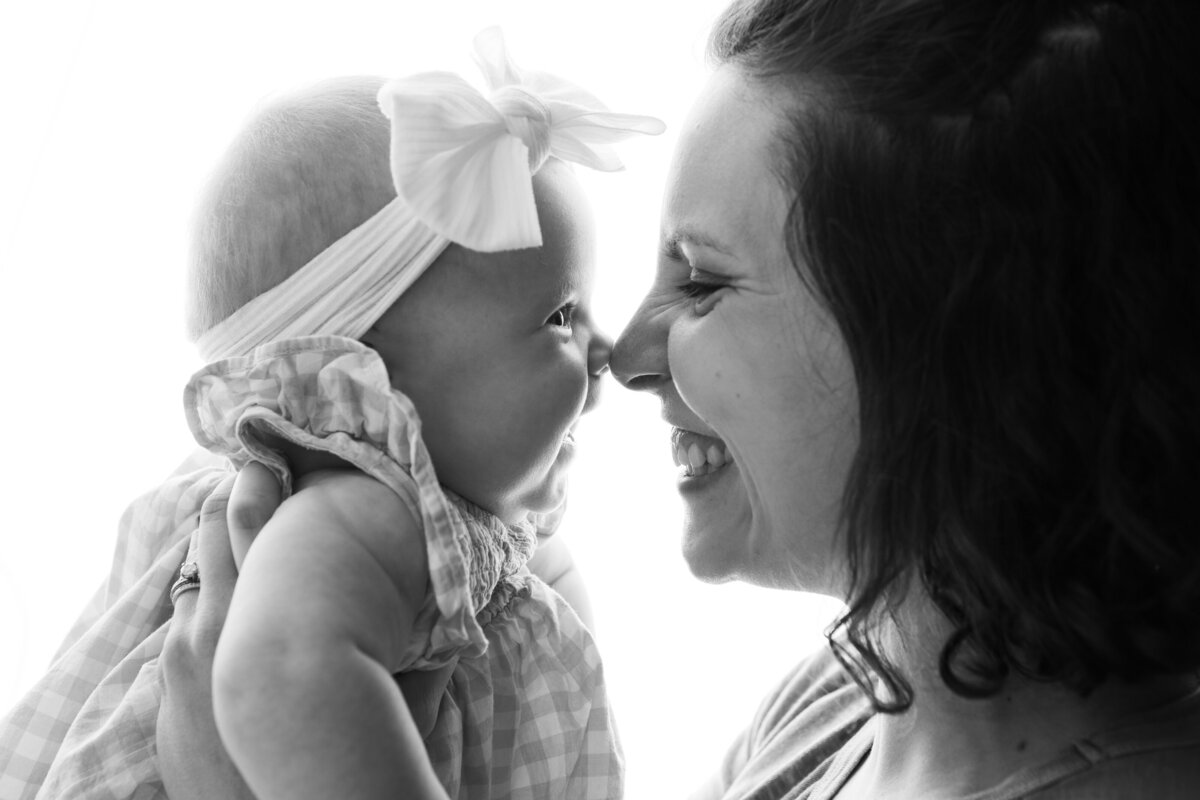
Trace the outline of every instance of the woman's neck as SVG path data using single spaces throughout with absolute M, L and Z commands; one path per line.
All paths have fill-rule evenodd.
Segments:
M 1046 763 L 1085 736 L 1116 726 L 1127 717 L 1178 698 L 1196 687 L 1194 678 L 1171 678 L 1133 685 L 1108 683 L 1085 697 L 1063 686 L 1011 676 L 997 695 L 983 699 L 967 699 L 954 694 L 939 678 L 938 656 L 953 627 L 924 595 L 906 602 L 884 644 L 890 657 L 913 686 L 914 702 L 905 714 L 877 715 L 872 749 L 846 788 L 845 797 L 928 798 L 959 797 L 991 788 L 1021 769 Z

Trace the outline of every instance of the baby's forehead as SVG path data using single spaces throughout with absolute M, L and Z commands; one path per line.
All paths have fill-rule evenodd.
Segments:
M 567 244 L 576 239 L 585 239 L 590 243 L 593 231 L 592 209 L 586 195 L 571 166 L 556 159 L 550 159 L 533 178 L 534 193 L 544 246 L 552 246 L 557 243 Z
M 482 253 L 454 246 L 447 253 L 448 267 L 458 273 L 458 290 L 463 295 L 508 303 L 516 307 L 547 302 L 557 298 L 579 293 L 590 283 L 592 268 L 590 253 L 574 247 L 563 247 L 559 241 L 544 241 L 542 247 L 494 253 Z
M 570 168 L 560 162 L 551 161 L 534 177 L 533 185 L 543 243 L 541 247 L 489 253 L 453 246 L 448 258 L 462 265 L 474 290 L 494 294 L 498 293 L 536 295 L 577 293 L 590 284 L 594 267 L 594 234 L 590 208 L 576 178 Z

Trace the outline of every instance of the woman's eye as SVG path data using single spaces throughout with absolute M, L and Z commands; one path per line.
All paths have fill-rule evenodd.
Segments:
M 728 280 L 722 276 L 713 274 L 693 266 L 689 271 L 687 279 L 680 284 L 679 290 L 687 299 L 703 299 L 728 285 Z
M 575 306 L 568 304 L 557 310 L 548 318 L 547 324 L 556 327 L 570 327 L 572 323 Z
M 672 240 L 664 243 L 661 254 L 663 258 L 675 263 L 687 270 L 688 278 L 677 285 L 677 289 L 685 298 L 699 300 L 707 297 L 728 285 L 728 281 L 719 275 L 715 275 L 697 267 L 690 260 L 677 241 Z
M 705 283 L 689 280 L 679 286 L 679 290 L 685 297 L 692 298 L 700 298 L 707 297 L 722 287 L 722 284 L 712 283 Z

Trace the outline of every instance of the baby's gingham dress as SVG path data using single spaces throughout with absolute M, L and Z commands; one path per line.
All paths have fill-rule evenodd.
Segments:
M 198 441 L 227 462 L 181 473 L 133 503 L 122 517 L 113 565 L 107 580 L 71 630 L 47 674 L 0 721 L 0 796 L 3 800 L 133 798 L 166 798 L 156 763 L 155 728 L 161 693 L 158 660 L 171 617 L 170 587 L 188 553 L 202 503 L 231 469 L 257 459 L 273 469 L 290 492 L 290 477 L 282 459 L 264 444 L 263 433 L 280 435 L 307 447 L 331 451 L 393 488 L 423 522 L 429 561 L 430 591 L 414 625 L 413 642 L 401 671 L 455 665 L 425 747 L 449 797 L 476 800 L 492 798 L 604 799 L 622 796 L 623 766 L 598 652 L 590 633 L 563 599 L 525 568 L 537 541 L 531 525 L 512 527 L 438 486 L 410 401 L 391 387 L 383 363 L 371 348 L 341 337 L 309 337 L 266 345 L 249 356 L 215 363 L 194 376 L 185 394 L 185 408 Z

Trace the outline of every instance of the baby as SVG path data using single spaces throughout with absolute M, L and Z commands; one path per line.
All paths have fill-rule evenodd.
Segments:
M 219 731 L 236 765 L 257 797 L 619 797 L 621 763 L 595 643 L 570 606 L 525 566 L 537 544 L 533 520 L 562 506 L 575 422 L 594 405 L 611 343 L 597 331 L 588 311 L 593 268 L 591 232 L 582 194 L 565 160 L 603 169 L 620 168 L 606 144 L 630 134 L 661 132 L 658 120 L 610 113 L 586 92 L 549 75 L 518 71 L 494 29 L 476 38 L 477 57 L 493 92 L 486 98 L 456 76 L 434 72 L 386 84 L 366 79 L 328 83 L 277 103 L 257 117 L 235 143 L 203 203 L 192 274 L 195 291 L 189 318 L 202 353 L 214 362 L 192 377 L 184 405 L 198 442 L 238 467 L 257 460 L 275 471 L 288 497 L 248 551 L 238 550 L 242 570 L 214 665 L 214 704 Z M 69 636 L 50 672 L 0 724 L 0 797 L 165 797 L 154 762 L 154 724 L 161 691 L 157 667 L 173 597 L 198 582 L 189 553 L 201 503 L 228 472 L 224 465 L 180 473 L 126 512 L 111 579 Z M 431 730 L 419 731 L 393 679 L 398 672 L 453 668 Z

